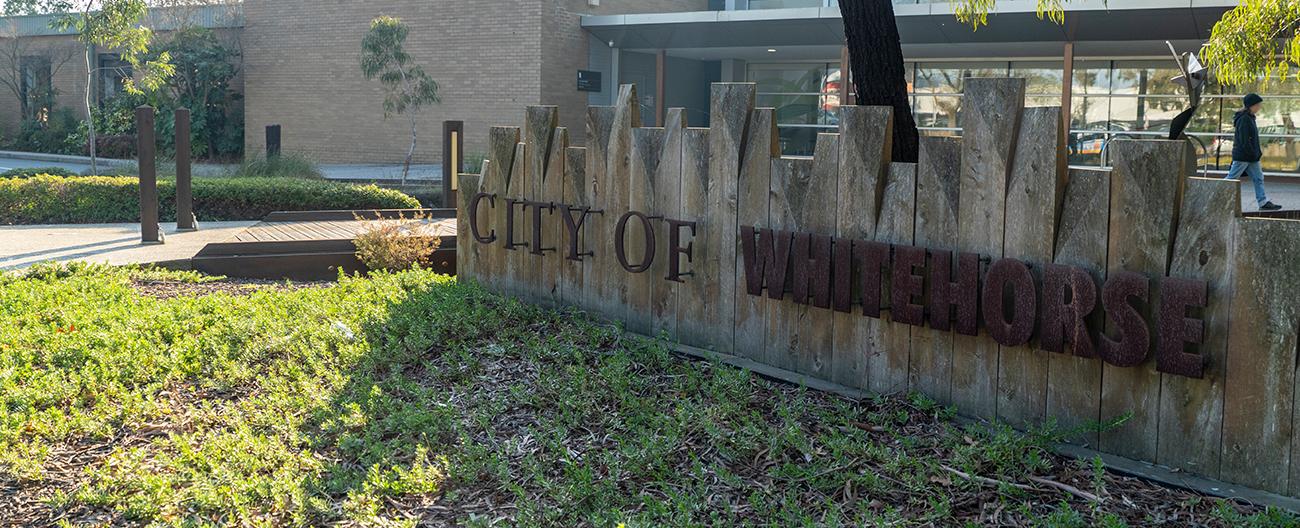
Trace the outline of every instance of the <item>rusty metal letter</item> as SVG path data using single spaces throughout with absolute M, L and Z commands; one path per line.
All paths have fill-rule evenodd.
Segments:
M 951 326 L 953 308 L 956 307 L 956 331 L 961 334 L 972 336 L 978 335 L 978 301 L 980 260 L 978 255 L 973 253 L 962 253 L 958 255 L 958 275 L 956 283 L 950 280 L 952 252 L 944 250 L 932 250 L 929 271 L 931 287 L 930 296 L 930 328 L 946 332 Z
M 780 300 L 784 296 L 792 238 L 792 234 L 785 231 L 766 229 L 756 229 L 752 226 L 741 226 L 743 260 L 745 265 L 747 292 L 751 295 L 758 296 L 762 295 L 762 290 L 766 285 L 769 298 Z M 757 246 L 755 239 L 757 233 Z
M 473 238 L 479 243 L 484 244 L 490 244 L 496 241 L 497 237 L 494 229 L 489 230 L 489 234 L 486 236 L 481 235 L 481 231 L 478 222 L 478 208 L 481 200 L 487 198 L 489 202 L 489 209 L 495 209 L 495 194 L 479 192 L 471 199 L 468 214 L 468 218 Z
M 1185 343 L 1202 344 L 1205 337 L 1204 320 L 1186 317 L 1187 308 L 1202 308 L 1207 305 L 1207 281 L 1176 278 L 1167 278 L 1161 282 L 1160 305 L 1158 328 L 1157 371 L 1195 378 L 1203 378 L 1206 358 L 1198 354 L 1186 352 Z
M 922 296 L 924 292 L 924 276 L 916 273 L 916 268 L 924 268 L 926 261 L 926 249 L 914 246 L 895 246 L 892 268 L 891 295 L 891 317 L 893 321 L 919 327 L 924 322 L 924 309 L 922 305 L 913 303 L 913 300 Z
M 686 247 L 681 246 L 681 228 L 690 228 L 690 235 L 693 239 L 696 234 L 696 222 L 671 219 L 665 219 L 669 226 L 669 260 L 667 280 L 675 282 L 684 282 L 680 277 L 692 275 L 692 272 L 681 272 L 680 255 L 684 255 L 687 262 L 692 262 L 693 256 L 693 242 L 687 243 Z
M 861 264 L 859 275 L 863 316 L 879 318 L 881 304 L 883 271 L 890 259 L 890 248 L 888 244 L 873 241 L 853 240 L 854 253 Z
M 1119 331 L 1119 340 L 1114 340 L 1104 334 L 1100 336 L 1099 355 L 1106 362 L 1119 367 L 1132 367 L 1142 364 L 1148 358 L 1151 342 L 1149 329 L 1140 312 L 1129 302 L 1129 298 L 1135 298 L 1143 302 L 1149 302 L 1149 279 L 1145 275 L 1128 271 L 1119 271 L 1111 276 L 1103 289 L 1102 297 L 1104 309 Z
M 555 251 L 554 247 L 548 248 L 543 246 L 541 218 L 543 210 L 553 214 L 555 204 L 547 202 L 529 201 L 525 201 L 524 206 L 525 212 L 529 207 L 533 208 L 531 219 L 531 228 L 532 240 L 530 253 L 534 255 L 542 255 L 547 251 Z
M 985 324 L 991 337 L 1001 345 L 1011 347 L 1027 344 L 1032 335 L 1037 315 L 1035 281 L 1026 264 L 1016 259 L 1004 258 L 994 263 L 988 271 L 983 297 L 983 309 Z M 1011 300 L 1011 307 L 1006 303 Z
M 578 238 L 578 233 L 583 227 L 588 216 L 591 212 L 590 207 L 571 207 L 561 204 L 559 207 L 563 215 L 562 217 L 569 237 L 569 248 L 566 260 L 581 261 L 583 256 L 590 256 L 594 254 L 589 251 L 580 251 Z M 575 210 L 581 213 L 577 220 L 574 219 L 572 214 Z
M 649 218 L 641 212 L 635 211 L 629 211 L 620 217 L 616 227 L 615 240 L 616 256 L 621 266 L 627 271 L 633 273 L 643 273 L 651 267 L 655 256 L 655 234 Z M 645 248 L 644 255 L 641 263 L 633 266 L 628 262 L 625 247 L 626 226 L 629 219 L 636 217 L 642 225 L 644 234 Z
M 1097 302 L 1096 284 L 1087 272 L 1077 267 L 1052 264 L 1047 264 L 1044 275 L 1043 300 L 1043 321 L 1041 331 L 1041 349 L 1053 352 L 1064 352 L 1064 344 L 1067 340 L 1071 345 L 1073 354 L 1082 357 L 1096 357 L 1094 344 L 1085 320 L 1096 308 Z
M 830 279 L 832 238 L 825 235 L 800 233 L 794 235 L 792 251 L 795 256 L 792 269 L 792 293 L 794 302 L 800 304 L 809 304 L 811 295 L 811 304 L 818 307 L 830 308 Z

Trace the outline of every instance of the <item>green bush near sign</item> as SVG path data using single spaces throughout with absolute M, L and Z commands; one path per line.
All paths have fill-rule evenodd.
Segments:
M 195 213 L 200 221 L 257 220 L 274 211 L 360 209 L 399 209 L 420 208 L 419 201 L 401 192 L 372 185 L 360 185 L 294 178 L 250 178 L 205 178 L 194 181 L 193 190 Z M 64 177 L 43 175 L 27 178 L 0 178 L 0 224 L 63 224 L 135 222 L 139 220 L 138 179 L 133 177 Z M 175 183 L 172 179 L 158 181 L 161 221 L 174 222 Z

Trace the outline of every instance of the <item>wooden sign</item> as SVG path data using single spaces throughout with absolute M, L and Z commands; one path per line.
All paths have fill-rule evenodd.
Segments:
M 1300 325 L 1300 221 L 1241 219 L 1237 184 L 1189 177 L 1186 143 L 1167 141 L 1115 141 L 1112 170 L 1062 170 L 1060 108 L 1025 108 L 1022 79 L 969 79 L 966 85 L 965 138 L 923 137 L 919 164 L 890 163 L 891 108 L 842 106 L 838 133 L 819 134 L 812 157 L 781 157 L 773 109 L 755 108 L 754 84 L 714 83 L 709 128 L 690 127 L 683 110 L 669 110 L 662 128 L 641 127 L 636 87 L 621 86 L 616 106 L 588 109 L 585 147 L 572 146 L 553 106 L 528 107 L 523 128 L 493 127 L 481 177 L 464 177 L 459 197 L 459 277 L 531 302 L 579 307 L 640 333 L 765 364 L 793 379 L 818 379 L 881 393 L 919 391 L 970 416 L 1026 427 L 1051 419 L 1078 432 L 1073 439 L 1107 452 L 1300 497 L 1300 435 L 1295 435 L 1297 329 Z M 1123 416 L 1129 418 L 1099 436 L 1083 426 Z

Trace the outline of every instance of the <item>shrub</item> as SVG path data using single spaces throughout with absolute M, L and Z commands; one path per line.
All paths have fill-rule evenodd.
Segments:
M 81 154 L 84 149 L 84 141 L 79 144 L 76 139 L 79 120 L 72 110 L 67 108 L 60 108 L 53 111 L 45 121 L 30 119 L 22 122 L 16 136 L 4 144 L 4 149 L 9 150 L 55 154 Z
M 327 181 L 284 178 L 201 178 L 195 180 L 193 186 L 195 214 L 202 221 L 256 220 L 278 210 L 398 209 L 420 207 L 419 201 L 400 192 L 371 185 L 358 185 Z M 53 176 L 37 176 L 23 179 L 0 179 L 0 224 L 116 223 L 139 221 L 138 179 L 133 177 L 115 177 L 95 176 L 72 178 Z M 163 221 L 174 221 L 175 183 L 171 180 L 159 180 L 160 212 Z
M 8 170 L 0 174 L 0 177 L 7 178 L 28 178 L 40 175 L 46 175 L 66 177 L 71 177 L 79 175 L 72 171 L 59 167 L 40 167 L 38 168 L 17 168 Z
M 427 264 L 434 251 L 438 249 L 441 239 L 429 232 L 425 215 L 418 214 L 410 219 L 401 216 L 397 219 L 365 219 L 360 216 L 355 218 L 366 221 L 366 225 L 356 237 L 354 241 L 357 248 L 356 254 L 359 260 L 372 270 L 400 271 Z
M 244 162 L 231 176 L 236 177 L 274 177 L 320 179 L 323 175 L 315 163 L 303 155 L 286 153 L 273 157 L 256 159 Z

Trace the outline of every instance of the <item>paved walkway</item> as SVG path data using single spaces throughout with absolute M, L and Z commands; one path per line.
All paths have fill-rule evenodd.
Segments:
M 231 239 L 245 228 L 257 223 L 253 221 L 199 223 L 200 230 L 193 232 L 177 232 L 174 224 L 162 224 L 166 243 L 161 245 L 143 245 L 140 240 L 140 227 L 138 223 L 122 224 L 46 225 L 32 226 L 0 226 L 0 270 L 22 269 L 38 263 L 52 260 L 61 262 L 80 261 L 103 263 L 115 265 L 154 263 L 191 258 L 207 244 Z

